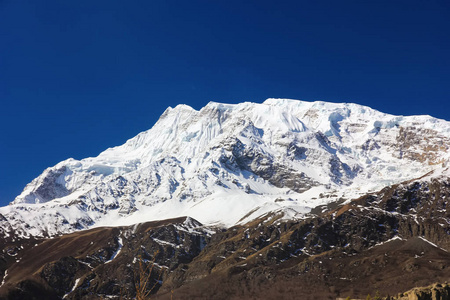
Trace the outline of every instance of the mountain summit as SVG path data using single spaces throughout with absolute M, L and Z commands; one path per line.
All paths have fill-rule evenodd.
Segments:
M 397 116 L 386 114 L 365 106 L 343 103 L 311 102 L 283 99 L 269 99 L 261 104 L 243 103 L 234 105 L 211 102 L 199 111 L 185 105 L 168 108 L 153 127 L 117 147 L 107 149 L 96 157 L 79 160 L 67 159 L 48 169 L 26 186 L 23 191 L 9 206 L 0 208 L 0 230 L 6 236 L 52 236 L 100 226 L 132 225 L 139 222 L 189 216 L 205 224 L 227 227 L 252 220 L 268 213 L 280 214 L 287 219 L 300 218 L 310 213 L 314 208 L 333 202 L 341 203 L 394 184 L 425 176 L 436 177 L 443 173 L 448 174 L 450 123 L 428 116 Z

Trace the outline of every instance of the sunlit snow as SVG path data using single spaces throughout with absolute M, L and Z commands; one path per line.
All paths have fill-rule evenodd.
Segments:
M 24 190 L 9 206 L 0 208 L 0 212 L 5 218 L 2 222 L 4 230 L 14 229 L 18 235 L 52 235 L 104 225 L 131 225 L 139 222 L 183 216 L 190 216 L 205 224 L 227 226 L 248 221 L 270 212 L 278 212 L 289 218 L 301 218 L 315 207 L 334 201 L 347 201 L 391 184 L 420 177 L 430 172 L 429 177 L 448 175 L 449 152 L 446 147 L 450 134 L 450 123 L 427 116 L 392 116 L 361 105 L 279 99 L 269 99 L 261 104 L 247 102 L 235 105 L 212 102 L 198 111 L 186 105 L 168 108 L 152 128 L 139 134 L 120 146 L 107 149 L 98 156 L 80 160 L 68 159 L 48 169 L 26 186 Z M 408 143 L 408 130 L 418 127 L 426 137 L 425 146 L 418 143 Z

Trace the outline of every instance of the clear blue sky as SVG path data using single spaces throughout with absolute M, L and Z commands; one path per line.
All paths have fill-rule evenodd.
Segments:
M 92 0 L 63 1 L 59 0 L 0 0 L 0 205 L 5 205 L 21 192 L 24 186 L 48 167 L 70 157 L 78 159 L 96 155 L 107 148 L 121 144 L 138 133 L 151 127 L 166 107 L 184 103 L 199 109 L 210 101 L 233 103 L 244 101 L 261 102 L 270 97 L 360 103 L 391 114 L 427 114 L 450 121 L 450 0 L 440 0 L 312 1 L 228 1 Z

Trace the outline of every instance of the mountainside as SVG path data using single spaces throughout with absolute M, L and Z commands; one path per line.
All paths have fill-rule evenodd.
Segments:
M 0 299 L 130 299 L 136 296 L 136 285 L 143 278 L 149 279 L 144 289 L 155 299 L 332 299 L 349 297 L 363 299 L 368 295 L 393 296 L 417 286 L 425 286 L 437 282 L 450 282 L 450 209 L 447 200 L 450 195 L 450 182 L 448 177 L 425 177 L 384 188 L 379 192 L 363 196 L 346 204 L 324 206 L 301 220 L 284 220 L 275 214 L 269 214 L 245 224 L 233 226 L 226 230 L 206 227 L 191 218 L 180 218 L 126 226 L 97 228 L 47 239 L 33 238 L 7 243 L 0 257 L 0 269 L 4 274 L 0 288 Z M 432 299 L 426 295 L 415 299 Z
M 438 293 L 447 295 L 450 278 L 450 169 L 450 123 L 427 116 L 392 116 L 360 105 L 275 99 L 268 99 L 263 104 L 245 103 L 234 105 L 210 103 L 199 111 L 183 105 L 168 109 L 151 129 L 141 133 L 120 146 L 108 149 L 96 157 L 80 160 L 68 159 L 48 169 L 26 186 L 22 193 L 9 205 L 0 209 L 0 299 L 131 299 L 141 293 L 155 299 L 308 299 L 365 298 L 368 294 L 395 295 L 415 287 L 439 283 L 432 288 L 415 290 L 409 293 L 425 300 L 431 293 L 436 300 Z
M 298 221 L 284 221 L 268 216 L 215 235 L 207 246 L 186 268 L 174 270 L 165 281 L 159 293 L 162 299 L 168 299 L 168 291 L 173 290 L 178 294 L 190 299 L 293 299 L 331 299 L 350 296 L 363 299 L 369 293 L 373 295 L 378 291 L 382 296 L 393 295 L 416 286 L 425 286 L 434 282 L 448 282 L 450 278 L 450 210 L 446 199 L 450 196 L 450 183 L 448 179 L 433 179 L 423 178 L 384 189 L 380 192 L 365 196 L 340 206 Z
M 100 226 L 124 226 L 147 221 L 187 216 L 193 217 L 204 224 L 228 227 L 249 222 L 268 213 L 281 213 L 286 220 L 303 218 L 317 207 L 330 203 L 347 201 L 403 181 L 421 177 L 429 172 L 448 174 L 450 123 L 427 116 L 392 116 L 357 104 L 340 104 L 279 99 L 268 99 L 263 104 L 245 103 L 234 105 L 210 103 L 199 111 L 185 105 L 168 108 L 152 128 L 127 141 L 124 145 L 108 149 L 96 157 L 81 160 L 69 159 L 49 168 L 25 187 L 24 191 L 7 207 L 0 208 L 0 231 L 8 239 L 52 236 Z
M 148 265 L 150 260 L 155 263 L 154 269 L 144 271 L 152 279 L 151 286 L 155 285 L 155 280 L 159 281 L 164 273 L 174 270 L 181 264 L 189 263 L 204 247 L 214 232 L 205 228 L 198 222 L 190 218 L 179 218 L 161 221 L 149 222 L 127 227 L 106 227 L 87 230 L 49 239 L 31 239 L 19 244 L 12 242 L 6 244 L 7 251 L 0 256 L 0 269 L 4 270 L 3 281 L 0 286 L 0 299 L 77 299 L 83 298 L 100 299 L 122 295 L 122 299 L 135 297 L 136 293 L 134 289 L 135 279 L 139 274 L 139 268 L 140 264 Z

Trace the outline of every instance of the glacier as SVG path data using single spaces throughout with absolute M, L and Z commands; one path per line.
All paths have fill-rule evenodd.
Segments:
M 311 102 L 286 99 L 268 99 L 262 103 L 227 104 L 211 102 L 198 111 L 186 105 L 180 105 L 166 110 L 152 128 L 137 135 L 120 146 L 107 149 L 97 156 L 78 160 L 70 158 L 49 168 L 25 187 L 23 191 L 10 205 L 0 208 L 0 234 L 24 236 L 52 236 L 99 226 L 116 226 L 188 215 L 206 225 L 228 227 L 251 220 L 267 213 L 281 214 L 286 218 L 301 218 L 309 214 L 315 207 L 337 201 L 344 202 L 381 189 L 386 186 L 432 174 L 439 176 L 448 174 L 450 123 L 430 116 L 396 116 L 380 112 L 369 107 L 350 103 Z

